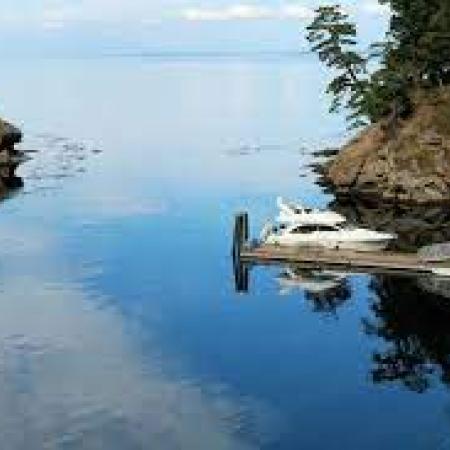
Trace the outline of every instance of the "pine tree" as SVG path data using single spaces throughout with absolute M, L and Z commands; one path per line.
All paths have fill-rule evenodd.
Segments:
M 308 28 L 307 38 L 312 45 L 312 49 L 327 66 L 337 71 L 337 75 L 328 86 L 327 90 L 332 96 L 331 111 L 335 112 L 344 107 L 350 111 L 348 118 L 353 126 L 385 119 L 389 128 L 394 136 L 399 118 L 408 116 L 413 110 L 414 104 L 413 99 L 418 90 L 424 90 L 450 84 L 450 0 L 379 0 L 380 3 L 389 5 L 391 12 L 389 30 L 384 41 L 373 45 L 369 56 L 365 57 L 356 51 L 356 27 L 338 5 L 321 7 L 316 10 L 316 17 Z M 378 69 L 371 74 L 367 74 L 368 60 L 372 58 L 378 58 Z
M 354 126 L 361 125 L 365 101 L 364 97 L 367 89 L 367 60 L 356 51 L 356 26 L 348 20 L 348 15 L 343 13 L 339 6 L 325 6 L 317 8 L 315 20 L 307 27 L 308 34 L 307 39 L 312 44 L 312 49 L 327 66 L 336 70 L 338 75 L 328 84 L 327 93 L 332 94 L 331 112 L 337 112 L 344 106 L 354 111 L 358 111 L 362 114 L 351 114 L 349 118 Z
M 398 63 L 409 76 L 415 89 L 427 86 L 435 86 L 442 83 L 443 72 L 450 63 L 450 2 L 446 0 L 378 0 L 382 3 L 389 4 L 392 12 L 388 37 L 395 42 L 395 47 L 391 50 L 390 55 L 396 58 Z

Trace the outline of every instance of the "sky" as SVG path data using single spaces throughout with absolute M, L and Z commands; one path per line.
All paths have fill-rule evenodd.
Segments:
M 306 46 L 301 32 L 311 19 L 315 8 L 328 0 L 241 0 L 234 1 L 222 0 L 1 0 L 0 23 L 0 54 L 85 54 L 135 52 L 226 52 L 295 51 Z M 358 24 L 363 42 L 380 38 L 384 32 L 389 11 L 374 0 L 341 0 L 343 5 Z

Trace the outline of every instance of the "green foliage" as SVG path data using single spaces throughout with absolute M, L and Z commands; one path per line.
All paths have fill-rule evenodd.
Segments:
M 396 68 L 401 67 L 409 76 L 415 87 L 434 86 L 441 84 L 446 66 L 450 65 L 450 2 L 446 0 L 378 0 L 384 4 L 388 4 L 392 12 L 388 37 L 396 44 L 387 56 L 396 60 Z
M 350 111 L 348 118 L 352 126 L 358 126 L 386 118 L 394 133 L 399 118 L 406 116 L 413 111 L 413 94 L 418 90 L 450 84 L 450 0 L 378 0 L 382 4 L 388 4 L 391 10 L 391 16 L 389 29 L 384 42 L 373 44 L 367 58 L 357 51 L 357 36 L 356 27 L 338 5 L 318 7 L 314 21 L 307 27 L 307 38 L 313 50 L 325 64 L 337 73 L 328 86 L 327 91 L 332 97 L 331 111 L 335 112 L 345 108 Z M 369 59 L 378 59 L 377 69 L 369 74 L 367 68 Z
M 328 84 L 327 93 L 332 94 L 331 112 L 337 112 L 344 106 L 351 110 L 364 109 L 365 101 L 364 97 L 367 89 L 367 59 L 355 51 L 357 33 L 355 25 L 348 21 L 348 15 L 344 14 L 339 6 L 325 6 L 317 8 L 315 20 L 307 27 L 308 34 L 307 39 L 312 44 L 312 49 L 327 66 L 336 70 L 338 75 Z M 360 125 L 360 118 L 353 114 L 349 118 L 355 126 Z

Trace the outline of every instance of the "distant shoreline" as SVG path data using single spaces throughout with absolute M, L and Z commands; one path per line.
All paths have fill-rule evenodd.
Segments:
M 62 60 L 66 59 L 71 60 L 87 60 L 115 58 L 145 58 L 157 60 L 165 59 L 168 60 L 187 60 L 191 59 L 218 60 L 247 60 L 251 61 L 266 60 L 296 60 L 314 55 L 307 49 L 297 50 L 252 51 L 160 51 L 132 50 L 133 51 L 121 50 L 106 52 L 78 54 L 72 54 L 68 53 L 64 54 L 54 53 L 36 55 L 34 54 L 26 54 L 6 55 L 6 58 L 33 60 Z
M 292 50 L 280 51 L 186 51 L 153 51 L 123 52 L 104 53 L 98 56 L 101 57 L 128 57 L 132 58 L 139 57 L 159 59 L 161 58 L 170 59 L 190 59 L 194 58 L 199 59 L 287 59 L 311 56 L 314 54 L 309 50 L 305 49 L 305 50 L 296 51 Z

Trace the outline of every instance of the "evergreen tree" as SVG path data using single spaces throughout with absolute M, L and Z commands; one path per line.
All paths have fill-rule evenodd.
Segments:
M 328 84 L 327 93 L 332 94 L 331 112 L 337 112 L 344 106 L 358 113 L 349 115 L 349 118 L 355 126 L 361 124 L 361 117 L 365 108 L 365 93 L 367 89 L 367 60 L 356 51 L 356 26 L 348 21 L 348 15 L 344 14 L 339 6 L 326 6 L 317 8 L 315 20 L 307 27 L 308 34 L 307 39 L 312 44 L 312 49 L 327 66 L 336 70 L 338 75 Z
M 379 0 L 380 3 L 389 5 L 391 12 L 389 30 L 384 41 L 373 45 L 367 58 L 356 51 L 356 27 L 338 5 L 321 7 L 316 10 L 316 17 L 307 28 L 307 38 L 312 45 L 312 49 L 327 66 L 336 70 L 337 75 L 328 86 L 327 92 L 333 96 L 331 111 L 337 111 L 344 106 L 350 111 L 349 119 L 353 126 L 385 118 L 389 129 L 395 134 L 399 117 L 404 117 L 412 112 L 414 105 L 413 99 L 417 91 L 450 84 L 450 0 Z M 367 63 L 370 58 L 378 58 L 378 69 L 371 74 L 367 74 Z

